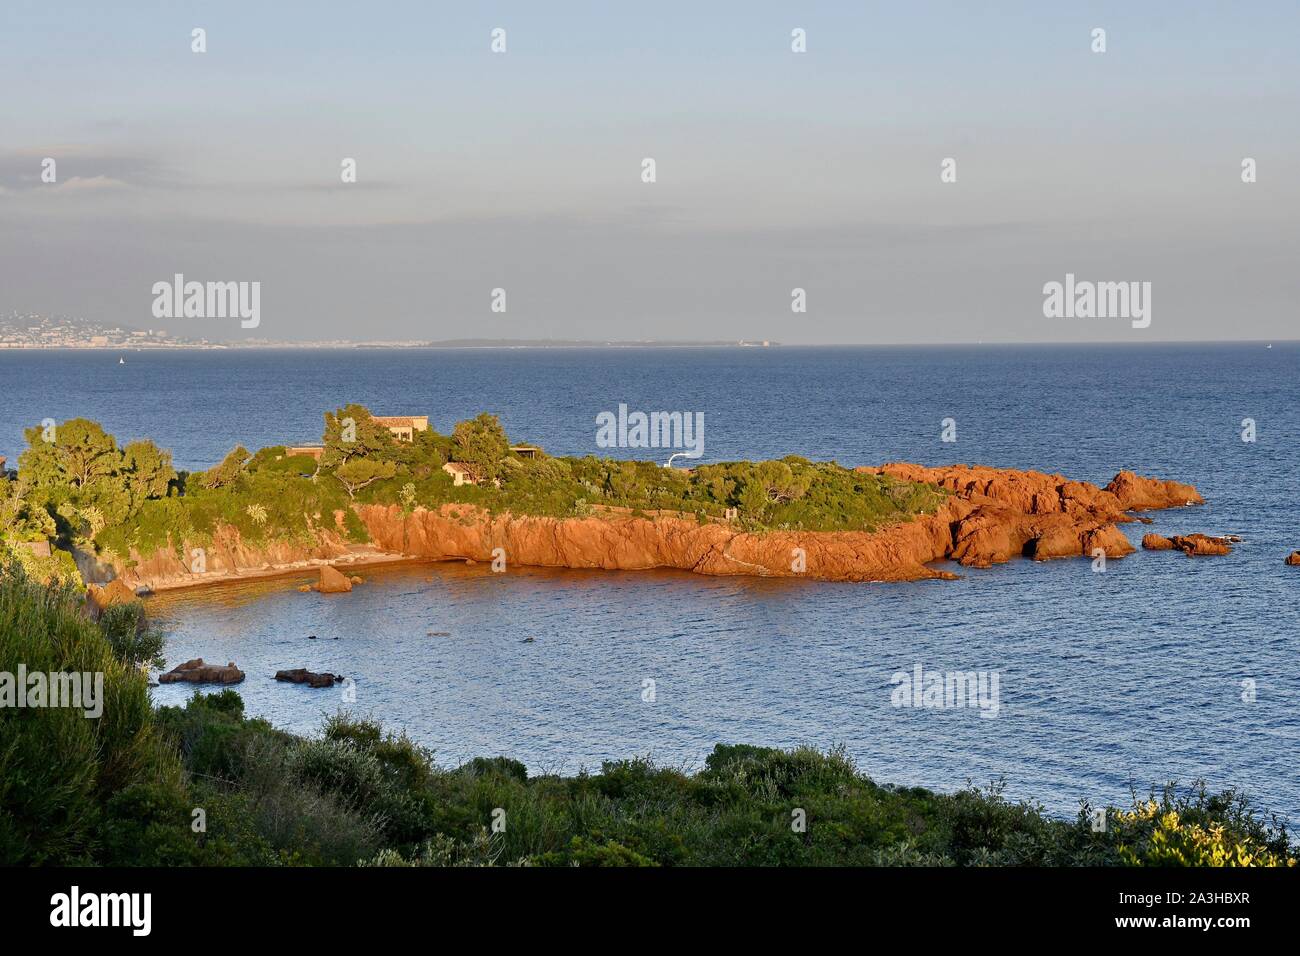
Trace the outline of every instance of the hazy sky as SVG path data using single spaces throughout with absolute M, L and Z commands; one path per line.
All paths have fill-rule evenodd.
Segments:
M 0 309 L 61 313 L 215 338 L 767 338 L 789 343 L 1154 340 L 1295 338 L 1300 287 L 1300 3 L 1279 2 L 953 3 L 308 2 L 3 0 L 0 12 Z M 154 319 L 152 285 L 179 272 L 198 281 L 261 281 L 262 327 L 250 333 L 230 319 Z M 1084 280 L 1152 282 L 1152 326 L 1140 331 L 1122 319 L 1045 319 L 1042 286 L 1070 272 Z M 807 289 L 807 314 L 791 313 L 791 288 Z M 41 159 L 56 158 L 58 183 L 41 183 Z M 207 53 L 191 53 L 192 28 L 207 29 Z M 343 158 L 357 160 L 358 183 L 340 182 Z M 489 311 L 494 287 L 507 289 L 507 313 Z M 506 29 L 507 53 L 491 53 L 491 30 Z M 792 29 L 807 30 L 807 53 L 791 53 Z M 1242 183 L 1242 158 L 1257 160 L 1258 182 Z M 940 182 L 940 161 L 955 158 L 957 182 Z M 642 158 L 655 158 L 657 182 L 641 182 Z M 1106 29 L 1106 53 L 1092 52 L 1093 28 Z

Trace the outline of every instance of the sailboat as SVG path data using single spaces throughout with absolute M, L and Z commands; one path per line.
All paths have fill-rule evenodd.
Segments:
M 124 365 L 125 361 L 123 357 L 119 357 L 119 365 Z

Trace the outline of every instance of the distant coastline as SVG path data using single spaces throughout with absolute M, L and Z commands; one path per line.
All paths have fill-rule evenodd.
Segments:
M 1211 345 L 1256 346 L 1293 345 L 1300 339 L 1186 340 L 1098 340 L 1028 341 L 976 340 L 945 342 L 847 342 L 789 343 L 763 339 L 712 340 L 654 339 L 633 340 L 562 338 L 507 339 L 483 338 L 364 340 L 337 339 L 305 341 L 246 338 L 219 341 L 178 336 L 164 330 L 140 329 L 85 320 L 16 313 L 0 316 L 0 353 L 30 351 L 66 351 L 289 350 L 483 350 L 634 349 L 809 348 L 832 349 L 857 348 L 891 349 L 904 348 L 1040 347 L 1044 348 L 1118 346 L 1129 348 Z
M 22 314 L 15 312 L 7 316 L 0 316 L 0 351 L 51 350 L 126 351 L 193 349 L 213 350 L 246 349 L 438 349 L 665 348 L 769 347 L 781 344 L 768 340 L 629 340 L 460 338 L 437 340 L 352 340 L 284 341 L 256 338 L 221 341 L 177 336 L 164 330 L 141 329 L 60 316 L 48 316 L 36 313 Z
M 0 351 L 106 351 L 251 350 L 390 350 L 394 349 L 433 350 L 548 349 L 584 349 L 743 348 L 764 348 L 779 347 L 781 343 L 768 341 L 658 341 L 632 342 L 585 340 L 530 341 L 526 340 L 456 340 L 421 342 L 382 341 L 372 342 L 357 342 L 341 340 L 320 342 L 265 341 L 251 342 L 124 342 L 104 344 L 49 344 L 45 343 L 19 344 L 0 342 Z

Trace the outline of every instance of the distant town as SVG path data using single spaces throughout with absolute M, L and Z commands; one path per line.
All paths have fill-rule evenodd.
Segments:
M 192 340 L 175 337 L 163 330 L 142 330 L 118 326 L 110 326 L 86 320 L 30 313 L 13 312 L 6 316 L 0 316 L 0 349 L 69 348 L 96 349 L 202 347 L 210 347 L 211 343 L 204 339 Z
M 176 336 L 164 330 L 140 329 L 119 325 L 110 325 L 86 319 L 15 311 L 0 317 L 0 349 L 160 349 L 335 348 L 434 348 L 457 349 L 496 348 L 629 348 L 770 347 L 780 344 L 769 340 L 737 341 L 528 339 L 373 340 L 281 341 L 257 338 L 222 341 Z

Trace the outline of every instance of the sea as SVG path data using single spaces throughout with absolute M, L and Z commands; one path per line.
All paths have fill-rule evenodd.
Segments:
M 232 447 L 318 442 L 323 412 L 356 401 L 383 415 L 427 414 L 440 432 L 485 409 L 499 416 L 512 438 L 560 454 L 666 459 L 671 450 L 598 448 L 596 416 L 619 409 L 704 414 L 704 462 L 799 455 L 853 465 L 903 460 L 935 465 L 961 462 L 1043 470 L 1103 484 L 1122 469 L 1196 484 L 1207 505 L 1152 514 L 1155 524 L 1125 526 L 1135 545 L 1144 531 L 1241 535 L 1231 556 L 1206 558 L 1142 551 L 1099 570 L 1089 558 L 961 570 L 959 581 L 849 584 L 649 572 L 561 571 L 430 562 L 363 571 L 367 582 L 345 597 L 297 593 L 292 576 L 163 594 L 148 603 L 167 636 L 167 660 L 235 661 L 249 676 L 238 688 L 250 713 L 308 735 L 340 709 L 375 719 L 427 746 L 446 767 L 476 756 L 511 755 L 537 774 L 597 770 L 603 761 L 647 756 L 660 765 L 697 770 L 717 743 L 840 748 L 877 782 L 949 790 L 986 785 L 1068 817 L 1084 802 L 1124 806 L 1169 782 L 1238 790 L 1291 827 L 1300 821 L 1300 781 L 1295 760 L 1300 729 L 1300 569 L 1282 563 L 1300 544 L 1300 343 L 1190 345 L 318 350 L 0 351 L 0 452 L 15 466 L 27 429 L 46 419 L 95 418 L 122 441 L 147 437 L 170 449 L 179 468 L 211 467 Z M 997 708 L 899 706 L 898 683 L 916 670 L 997 674 Z M 344 686 L 317 690 L 273 681 L 274 671 L 295 666 L 344 674 Z M 191 688 L 167 684 L 152 691 L 158 704 L 182 704 Z

